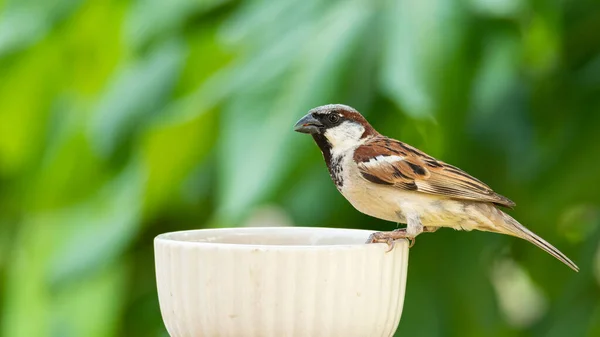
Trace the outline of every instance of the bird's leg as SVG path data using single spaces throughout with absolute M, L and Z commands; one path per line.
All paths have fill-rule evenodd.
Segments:
M 424 231 L 424 227 L 422 224 L 418 215 L 413 213 L 408 213 L 410 214 L 406 214 L 406 218 L 407 224 L 406 231 L 407 237 L 411 238 L 411 243 L 409 247 L 410 248 L 414 245 L 416 240 L 415 238 Z

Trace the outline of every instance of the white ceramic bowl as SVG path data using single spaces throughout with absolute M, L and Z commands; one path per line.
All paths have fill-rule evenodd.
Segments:
M 408 264 L 408 245 L 405 240 L 397 241 L 394 249 L 386 254 L 387 244 L 363 244 L 372 231 L 344 229 L 288 227 L 264 228 L 233 228 L 198 230 L 161 234 L 154 240 L 158 291 L 162 316 L 171 337 L 208 336 L 262 337 L 275 336 L 392 336 L 397 328 L 402 312 Z

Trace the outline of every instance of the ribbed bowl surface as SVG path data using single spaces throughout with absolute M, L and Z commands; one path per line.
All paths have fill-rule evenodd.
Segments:
M 345 229 L 282 227 L 278 228 L 235 228 L 200 230 L 161 234 L 154 240 L 157 282 L 161 312 L 166 327 L 171 337 L 212 336 L 252 337 L 285 336 L 392 336 L 397 328 L 402 312 L 408 264 L 408 245 L 406 241 L 398 241 L 391 252 L 386 253 L 387 244 L 363 244 L 371 231 Z

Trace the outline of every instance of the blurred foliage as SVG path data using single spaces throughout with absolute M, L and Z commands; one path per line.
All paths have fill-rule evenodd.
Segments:
M 155 290 L 152 238 L 161 232 L 207 227 L 289 222 L 296 225 L 392 229 L 395 225 L 360 215 L 336 192 L 312 139 L 292 132 L 293 123 L 311 107 L 328 103 L 346 103 L 362 111 L 380 132 L 403 140 L 468 171 L 520 205 L 510 213 L 573 258 L 582 268 L 578 275 L 524 241 L 487 233 L 459 233 L 447 230 L 423 236 L 412 251 L 405 309 L 398 336 L 600 336 L 600 70 L 600 5 L 597 1 L 439 0 L 342 1 L 110 0 L 0 0 L 0 335 L 15 337 L 50 336 L 165 336 Z

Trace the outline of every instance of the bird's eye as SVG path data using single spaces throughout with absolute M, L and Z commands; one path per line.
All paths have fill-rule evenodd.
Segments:
M 337 124 L 340 120 L 340 116 L 334 113 L 333 113 L 328 116 L 328 118 L 329 122 L 333 124 Z

